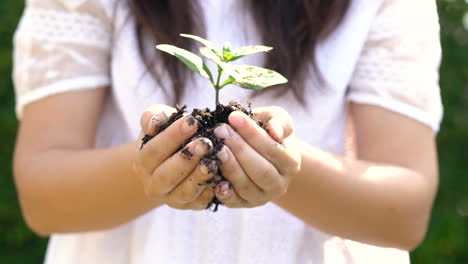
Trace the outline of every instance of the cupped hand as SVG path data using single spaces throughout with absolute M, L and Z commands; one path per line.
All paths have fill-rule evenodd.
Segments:
M 198 210 L 205 209 L 214 197 L 213 188 L 204 183 L 215 175 L 211 173 L 217 169 L 216 162 L 206 162 L 201 158 L 212 151 L 212 142 L 205 138 L 198 138 L 190 142 L 182 150 L 176 151 L 197 131 L 198 123 L 192 116 L 185 116 L 179 119 L 162 131 L 159 131 L 161 125 L 165 123 L 170 115 L 177 111 L 173 108 L 165 105 L 155 105 L 146 110 L 141 117 L 141 124 L 142 132 L 139 139 L 143 138 L 143 134 L 154 136 L 151 140 L 146 143 L 140 151 L 140 140 L 134 162 L 134 171 L 143 184 L 145 193 L 147 197 L 164 203 L 174 208 Z
M 242 112 L 233 112 L 229 117 L 229 125 L 225 124 L 215 129 L 215 136 L 224 139 L 225 147 L 218 153 L 218 157 L 221 161 L 221 170 L 223 175 L 232 185 L 227 182 L 218 183 L 215 190 L 216 197 L 225 205 L 232 208 L 239 207 L 254 207 L 262 205 L 279 197 L 287 192 L 290 181 L 300 171 L 301 157 L 294 131 L 294 125 L 292 119 L 286 111 L 279 107 L 267 107 L 255 109 L 254 115 L 266 125 L 264 130 L 250 118 Z

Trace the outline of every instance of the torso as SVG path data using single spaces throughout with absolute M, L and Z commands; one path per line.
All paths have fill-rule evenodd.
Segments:
M 309 226 L 272 203 L 253 209 L 232 209 L 222 208 L 216 213 L 204 211 L 180 211 L 165 206 L 155 209 L 126 225 L 110 230 L 85 234 L 53 235 L 49 249 L 47 263 L 254 263 L 317 263 L 321 264 L 352 263 L 408 263 L 408 253 L 393 249 L 384 249 L 361 244 L 325 234 Z M 301 140 L 330 152 L 340 154 L 344 153 L 344 136 L 346 129 L 346 90 L 369 29 L 382 0 L 371 1 L 355 0 L 343 24 L 325 41 L 316 49 L 319 67 L 327 83 L 326 87 L 315 87 L 311 77 L 306 94 L 307 106 L 299 105 L 291 92 L 279 99 L 268 93 L 253 99 L 253 107 L 276 105 L 285 108 L 295 120 L 297 135 Z M 114 37 L 115 44 L 112 54 L 112 89 L 107 101 L 97 139 L 97 147 L 108 147 L 137 139 L 139 131 L 139 118 L 144 109 L 154 104 L 171 104 L 157 84 L 146 73 L 139 53 L 131 18 Z M 252 21 L 248 15 L 239 15 L 237 0 L 223 1 L 210 0 L 202 2 L 207 28 L 207 38 L 218 44 L 228 40 L 235 47 L 251 44 L 261 44 L 251 27 Z M 204 78 L 197 78 L 181 101 L 190 107 L 214 107 L 214 94 Z M 251 96 L 250 92 L 227 86 L 221 93 L 221 101 L 225 103 L 232 99 L 245 103 Z M 117 12 L 116 24 L 125 20 L 126 6 Z M 245 59 L 246 64 L 261 64 L 261 56 Z

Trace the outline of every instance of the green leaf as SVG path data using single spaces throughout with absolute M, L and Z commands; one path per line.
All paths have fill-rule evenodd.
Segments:
M 229 42 L 225 42 L 223 46 L 223 53 L 231 53 L 232 49 L 232 47 L 230 43 Z
M 220 85 L 220 89 L 226 86 L 227 85 L 232 84 L 230 83 L 234 83 L 235 79 L 231 76 L 230 76 L 222 83 L 224 84 Z
M 206 72 L 208 75 L 210 82 L 214 85 L 215 85 L 214 82 L 213 77 L 211 72 L 205 63 L 203 63 L 203 68 Z
M 226 62 L 230 61 L 234 56 L 234 54 L 232 52 L 232 47 L 230 43 L 226 41 L 223 47 L 223 56 L 222 60 Z
M 247 65 L 241 65 L 229 64 L 223 61 L 217 56 L 209 48 L 203 47 L 200 50 L 201 54 L 216 64 L 225 72 L 230 76 L 229 83 L 223 83 L 221 87 L 231 83 L 235 84 L 243 88 L 250 89 L 261 89 L 269 87 L 274 85 L 286 83 L 287 79 L 280 74 L 272 70 L 267 69 L 255 66 Z M 232 82 L 231 78 L 234 80 Z
M 165 44 L 162 44 L 155 47 L 160 50 L 176 57 L 189 67 L 190 69 L 206 78 L 212 80 L 212 75 L 207 66 L 203 62 L 202 58 L 191 52 L 174 46 Z
M 234 61 L 246 56 L 254 54 L 261 52 L 268 52 L 272 50 L 273 48 L 271 47 L 259 45 L 255 45 L 257 46 L 245 46 L 235 50 L 232 52 L 234 56 L 228 61 Z
M 257 90 L 266 88 L 275 85 L 287 83 L 288 80 L 283 76 L 275 71 L 255 66 L 247 65 L 230 65 L 235 72 L 237 73 L 236 76 L 232 75 L 235 79 L 234 85 L 235 84 L 243 88 Z
M 180 36 L 187 38 L 192 39 L 199 42 L 205 46 L 206 47 L 213 51 L 214 54 L 220 58 L 222 58 L 222 52 L 218 49 L 217 49 L 213 43 L 207 40 L 197 36 L 189 34 L 180 34 Z
M 224 71 L 222 72 L 225 72 L 230 75 L 236 78 L 237 74 L 237 72 L 233 69 L 233 65 L 231 65 L 225 62 L 220 58 L 210 49 L 206 47 L 201 47 L 200 50 L 200 52 L 203 56 L 212 61 Z
M 205 46 L 211 49 L 214 49 L 215 47 L 215 45 L 211 42 L 207 40 L 197 36 L 189 34 L 180 34 L 181 37 L 189 38 L 195 40 L 199 42 Z

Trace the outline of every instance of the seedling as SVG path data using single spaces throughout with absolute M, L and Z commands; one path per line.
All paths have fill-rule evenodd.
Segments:
M 208 138 L 213 144 L 213 149 L 211 153 L 204 156 L 201 160 L 201 164 L 205 165 L 214 176 L 202 185 L 209 185 L 214 188 L 219 183 L 223 181 L 227 181 L 219 168 L 222 164 L 216 155 L 224 146 L 224 140 L 214 136 L 214 129 L 217 124 L 224 123 L 228 123 L 228 116 L 234 111 L 242 111 L 256 122 L 259 126 L 263 127 L 263 123 L 255 118 L 251 110 L 248 110 L 233 100 L 227 105 L 220 104 L 219 97 L 219 91 L 228 85 L 233 84 L 245 89 L 258 90 L 275 85 L 287 83 L 287 79 L 280 74 L 272 70 L 250 65 L 235 64 L 231 63 L 246 56 L 262 52 L 268 52 L 273 48 L 259 45 L 255 46 L 247 46 L 235 49 L 227 42 L 221 48 L 217 48 L 209 41 L 194 35 L 181 34 L 182 37 L 189 38 L 199 42 L 203 45 L 200 49 L 200 52 L 203 57 L 213 62 L 217 66 L 218 74 L 215 78 L 201 57 L 189 51 L 170 45 L 165 44 L 157 45 L 156 48 L 160 50 L 176 57 L 196 73 L 208 79 L 213 86 L 216 94 L 215 98 L 215 110 L 211 112 L 209 108 L 201 109 L 193 109 L 191 115 L 198 124 L 197 132 L 180 147 L 180 154 L 189 159 L 194 155 L 187 149 L 186 145 L 195 138 L 200 137 Z M 177 112 L 172 115 L 166 123 L 161 126 L 160 131 L 165 129 L 178 119 L 182 117 L 187 106 L 180 107 L 176 106 Z M 208 204 L 207 209 L 212 208 L 215 212 L 221 203 L 216 197 Z M 155 136 L 146 134 L 142 140 L 141 149 L 150 140 Z M 222 80 L 223 73 L 227 73 L 227 77 Z
M 261 52 L 269 52 L 273 48 L 261 45 L 249 46 L 245 46 L 237 49 L 233 49 L 230 43 L 226 42 L 222 48 L 216 48 L 214 44 L 209 41 L 197 36 L 188 34 L 179 34 L 183 37 L 192 39 L 199 42 L 203 45 L 199 50 L 202 56 L 211 61 L 217 65 L 218 73 L 216 80 L 213 77 L 213 75 L 205 63 L 202 58 L 191 52 L 175 46 L 166 44 L 157 45 L 156 48 L 160 50 L 176 57 L 180 60 L 192 70 L 202 76 L 208 79 L 213 86 L 216 94 L 215 99 L 215 105 L 220 104 L 219 99 L 219 93 L 221 89 L 230 84 L 236 85 L 242 88 L 253 90 L 260 90 L 272 86 L 286 83 L 287 79 L 280 74 L 272 70 L 250 65 L 234 64 L 230 63 L 247 56 Z M 225 72 L 228 76 L 224 81 L 220 79 Z

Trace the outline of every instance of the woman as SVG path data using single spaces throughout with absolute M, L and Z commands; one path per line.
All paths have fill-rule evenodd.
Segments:
M 434 140 L 442 115 L 437 76 L 440 54 L 436 7 L 433 1 L 414 0 L 342 1 L 185 1 L 29 0 L 15 38 L 15 76 L 18 116 L 21 120 L 15 156 L 15 178 L 25 220 L 37 234 L 52 235 L 45 263 L 409 263 L 407 251 L 415 249 L 424 238 L 438 182 L 437 161 Z M 217 158 L 224 161 L 220 169 L 233 185 L 232 190 L 221 185 L 216 188 L 198 184 L 213 176 L 197 161 L 210 150 L 201 141 L 211 144 L 207 139 L 197 139 L 188 146 L 194 157 L 186 159 L 174 151 L 195 132 L 196 125 L 190 125 L 186 116 L 158 134 L 159 126 L 172 111 L 173 101 L 195 107 L 208 107 L 215 95 L 201 79 L 189 79 L 181 64 L 155 54 L 154 43 L 175 43 L 179 32 L 203 33 L 217 44 L 229 39 L 235 47 L 260 43 L 274 46 L 276 50 L 268 57 L 247 58 L 245 64 L 265 63 L 289 77 L 291 84 L 254 96 L 255 113 L 272 128 L 268 135 L 238 112 L 230 116 L 230 124 L 218 127 L 215 133 L 227 143 Z M 354 126 L 356 158 L 345 157 L 344 142 L 348 114 Z M 253 94 L 225 87 L 221 97 L 245 102 Z M 227 206 L 215 214 L 202 210 L 215 195 Z M 139 152 L 143 133 L 157 135 Z M 278 146 L 272 138 L 284 143 Z

